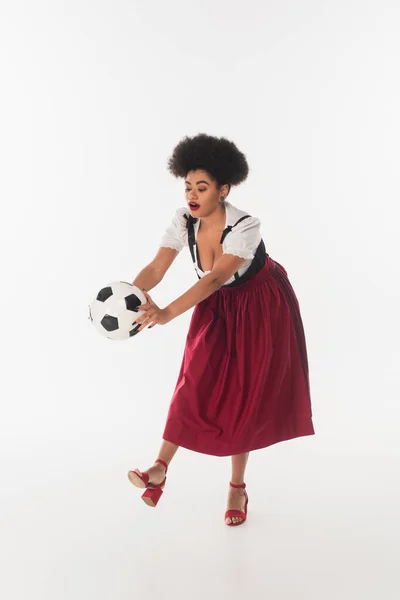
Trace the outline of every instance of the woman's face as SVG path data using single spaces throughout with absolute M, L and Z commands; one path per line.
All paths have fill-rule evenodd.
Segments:
M 185 193 L 186 201 L 192 215 L 196 217 L 201 217 L 208 216 L 221 206 L 220 197 L 223 196 L 226 198 L 228 191 L 228 186 L 224 185 L 218 190 L 215 182 L 210 176 L 207 171 L 198 169 L 190 171 L 185 178 Z M 191 206 L 192 201 L 197 206 Z

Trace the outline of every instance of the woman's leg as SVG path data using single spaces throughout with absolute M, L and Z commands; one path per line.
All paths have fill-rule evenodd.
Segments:
M 244 481 L 245 471 L 250 452 L 231 456 L 232 464 L 232 468 L 231 483 L 237 485 L 241 485 Z M 233 488 L 229 485 L 228 502 L 227 509 L 233 509 L 244 510 L 245 499 L 244 490 L 241 488 Z M 225 522 L 228 523 L 242 521 L 241 517 L 228 517 Z
M 177 450 L 179 446 L 163 439 L 157 458 L 161 459 L 169 465 Z M 165 467 L 160 463 L 154 463 L 153 466 L 146 470 L 149 475 L 149 482 L 153 484 L 157 484 L 162 482 L 165 476 Z
M 236 485 L 240 485 L 240 484 L 244 483 L 244 476 L 247 463 L 249 456 L 249 452 L 241 454 L 231 456 L 232 464 L 232 473 L 231 482 Z
M 169 465 L 169 464 L 174 456 L 179 447 L 179 446 L 168 441 L 162 439 L 162 443 L 159 451 L 158 458 L 162 459 L 164 461 Z M 158 464 L 160 463 L 155 463 Z

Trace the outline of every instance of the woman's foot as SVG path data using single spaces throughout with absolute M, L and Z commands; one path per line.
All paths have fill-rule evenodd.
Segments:
M 234 509 L 239 510 L 244 512 L 245 508 L 246 495 L 244 489 L 240 488 L 234 488 L 229 485 L 228 501 L 227 506 L 227 510 Z M 226 517 L 226 524 L 242 522 L 244 520 L 240 517 L 232 516 L 234 517 Z
M 154 465 L 145 471 L 148 473 L 149 477 L 149 484 L 147 485 L 156 485 L 162 483 L 165 478 L 166 469 L 165 468 L 161 463 L 154 463 Z M 141 474 L 144 472 L 140 471 L 138 472 Z

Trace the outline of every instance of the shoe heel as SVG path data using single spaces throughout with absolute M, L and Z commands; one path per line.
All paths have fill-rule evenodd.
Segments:
M 162 488 L 150 489 L 148 487 L 141 497 L 144 502 L 149 506 L 153 507 L 157 507 L 156 506 L 163 492 Z

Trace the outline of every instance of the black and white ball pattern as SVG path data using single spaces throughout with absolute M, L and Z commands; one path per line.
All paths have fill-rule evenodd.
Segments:
M 141 324 L 132 325 L 137 316 L 141 315 L 145 311 L 140 311 L 140 305 L 148 303 L 141 289 L 126 282 L 118 281 L 110 284 L 99 291 L 95 299 L 89 306 L 89 318 L 99 333 L 108 338 L 114 340 L 128 339 L 137 334 Z

